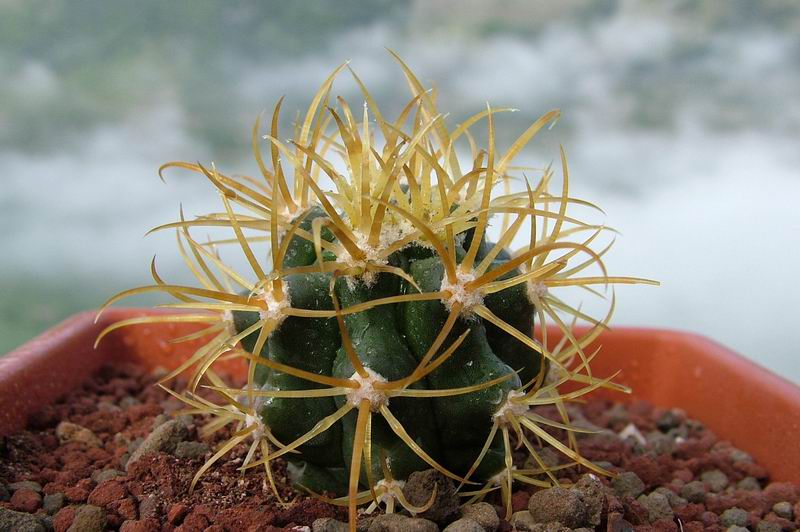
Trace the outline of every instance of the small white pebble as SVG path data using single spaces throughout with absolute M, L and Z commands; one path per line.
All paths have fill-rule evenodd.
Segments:
M 620 439 L 625 439 L 629 437 L 632 437 L 637 440 L 640 444 L 644 445 L 646 442 L 646 440 L 637 427 L 633 423 L 629 423 L 619 434 Z

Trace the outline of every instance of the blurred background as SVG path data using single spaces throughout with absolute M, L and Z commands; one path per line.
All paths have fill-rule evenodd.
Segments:
M 256 173 L 248 139 L 255 117 L 284 94 L 287 137 L 293 112 L 304 107 L 330 70 L 347 59 L 391 117 L 409 97 L 401 72 L 383 47 L 398 51 L 425 83 L 435 83 L 451 126 L 490 104 L 521 109 L 499 118 L 500 144 L 505 146 L 532 121 L 551 108 L 561 108 L 564 118 L 523 153 L 522 161 L 540 166 L 558 160 L 558 144 L 564 144 L 570 159 L 573 192 L 604 207 L 608 223 L 623 232 L 607 260 L 611 272 L 659 279 L 663 286 L 620 288 L 615 324 L 683 329 L 707 335 L 799 383 L 796 342 L 790 333 L 800 315 L 795 306 L 800 297 L 795 254 L 800 243 L 797 201 L 800 195 L 800 3 L 793 0 L 667 1 L 393 0 L 253 1 L 230 4 L 207 0 L 114 2 L 78 0 L 0 0 L 0 323 L 0 352 L 8 351 L 74 312 L 94 308 L 120 289 L 149 283 L 149 259 L 156 254 L 162 276 L 179 281 L 188 279 L 169 233 L 142 236 L 152 226 L 176 219 L 181 202 L 189 215 L 219 208 L 206 181 L 186 172 L 169 172 L 166 185 L 157 178 L 157 166 L 170 160 L 213 162 L 230 173 Z M 346 74 L 333 90 L 354 103 L 362 99 Z M 129 303 L 153 304 L 146 297 Z

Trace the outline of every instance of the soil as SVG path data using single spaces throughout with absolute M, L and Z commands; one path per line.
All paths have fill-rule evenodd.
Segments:
M 166 441 L 159 451 L 147 454 L 125 467 L 138 445 L 159 426 L 164 433 L 183 404 L 153 384 L 157 378 L 129 368 L 105 368 L 90 381 L 57 404 L 44 407 L 22 432 L 0 439 L 0 529 L 5 529 L 1 519 L 21 519 L 30 513 L 44 528 L 59 531 L 96 529 L 202 531 L 306 530 L 320 517 L 346 521 L 346 510 L 309 498 L 289 487 L 283 462 L 277 460 L 273 467 L 282 498 L 292 503 L 282 507 L 264 482 L 263 471 L 255 468 L 242 475 L 238 470 L 248 450 L 243 445 L 228 453 L 203 476 L 191 496 L 187 490 L 197 470 L 231 432 L 224 429 L 205 442 L 199 443 L 198 429 L 206 421 L 200 416 L 179 418 L 178 441 Z M 576 424 L 599 432 L 578 438 L 583 456 L 620 475 L 598 480 L 575 467 L 559 471 L 563 480 L 575 483 L 595 482 L 602 487 L 595 512 L 583 491 L 576 498 L 582 512 L 596 529 L 650 531 L 726 530 L 735 525 L 763 531 L 796 530 L 800 521 L 800 487 L 786 483 L 770 483 L 768 472 L 747 455 L 678 410 L 662 410 L 642 402 L 619 404 L 593 400 L 569 406 Z M 514 524 L 501 519 L 499 530 L 536 530 L 537 499 L 547 500 L 547 493 L 525 485 L 513 494 Z M 553 464 L 561 460 L 555 452 L 543 451 L 543 458 Z M 494 493 L 485 499 L 504 517 Z M 556 418 L 556 412 L 544 408 L 537 413 Z M 517 467 L 525 467 L 524 456 L 520 454 Z M 540 530 L 565 530 L 554 526 Z

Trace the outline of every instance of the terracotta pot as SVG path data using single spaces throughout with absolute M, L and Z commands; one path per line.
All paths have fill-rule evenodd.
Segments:
M 598 395 L 623 401 L 638 397 L 663 407 L 679 407 L 703 422 L 721 437 L 748 452 L 771 472 L 773 480 L 800 481 L 800 388 L 743 358 L 711 340 L 692 334 L 653 329 L 616 328 L 603 334 L 599 342 L 604 347 L 591 366 L 595 375 L 608 376 L 620 369 L 617 381 L 633 388 L 633 395 L 599 391 Z M 202 340 L 172 345 L 168 340 L 197 330 L 198 326 L 190 324 L 165 324 L 132 326 L 116 331 L 107 337 L 96 350 L 92 347 L 97 334 L 106 326 L 119 320 L 153 313 L 139 309 L 113 309 L 104 313 L 98 323 L 94 324 L 95 312 L 88 312 L 76 315 L 0 359 L 0 436 L 12 433 L 25 425 L 27 418 L 43 405 L 54 401 L 78 385 L 103 364 L 128 362 L 150 369 L 158 367 L 173 368 L 198 347 Z M 238 361 L 227 361 L 220 370 L 224 373 L 241 372 L 244 366 Z

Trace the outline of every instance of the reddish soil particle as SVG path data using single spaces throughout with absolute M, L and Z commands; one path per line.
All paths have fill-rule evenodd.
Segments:
M 183 520 L 189 510 L 188 506 L 178 503 L 171 507 L 167 514 L 167 521 L 171 524 L 175 525 L 179 525 Z
M 624 519 L 634 525 L 644 525 L 648 524 L 648 511 L 639 503 L 629 497 L 624 497 L 622 500 L 624 511 Z
M 674 509 L 675 516 L 683 522 L 697 521 L 701 519 L 701 514 L 705 511 L 705 507 L 702 504 L 691 503 Z
M 733 469 L 738 472 L 739 472 L 741 477 L 751 476 L 761 480 L 768 478 L 768 473 L 764 467 L 752 462 L 743 461 L 739 461 L 733 463 Z
M 757 512 L 763 512 L 772 507 L 765 504 L 765 499 L 762 493 L 751 491 L 740 491 L 734 491 L 731 497 L 730 506 L 727 507 L 736 507 L 744 509 L 748 511 Z
M 512 496 L 512 508 L 513 512 L 521 511 L 522 510 L 527 509 L 530 496 L 529 492 L 521 491 L 516 491 Z
M 68 501 L 72 503 L 80 503 L 85 502 L 90 492 L 88 488 L 81 486 L 76 485 L 76 486 L 71 487 L 64 490 L 64 494 Z
M 307 498 L 299 501 L 289 507 L 279 512 L 275 519 L 276 524 L 280 526 L 285 526 L 293 524 L 310 524 L 315 520 L 320 518 L 327 517 L 347 521 L 347 514 L 345 509 L 333 506 L 316 499 Z
M 75 511 L 74 507 L 68 506 L 58 511 L 54 517 L 53 524 L 55 532 L 65 532 L 69 527 L 72 523 L 75 515 Z
M 626 530 L 630 530 L 632 524 L 624 520 L 623 514 L 614 512 L 615 513 L 609 513 L 607 519 L 607 528 L 609 532 L 621 532 Z
M 701 520 L 706 527 L 719 523 L 719 516 L 712 512 L 708 511 L 704 511 L 700 516 Z
M 678 525 L 672 520 L 661 519 L 656 521 L 652 524 L 652 530 L 655 532 L 677 532 L 679 529 Z
M 763 517 L 763 520 L 768 522 L 775 523 L 781 526 L 785 530 L 796 530 L 797 528 L 795 523 L 786 519 L 782 518 L 771 512 Z
M 127 520 L 123 522 L 120 528 L 120 532 L 155 532 L 161 529 L 159 522 L 154 517 L 142 520 Z
M 800 487 L 787 482 L 773 482 L 766 487 L 763 492 L 768 507 L 771 508 L 775 503 L 784 501 L 794 503 L 800 499 Z
M 122 499 L 126 496 L 126 491 L 125 487 L 122 483 L 115 480 L 108 480 L 99 485 L 92 491 L 88 497 L 87 502 L 93 505 L 104 507 L 115 501 Z
M 621 501 L 617 497 L 612 494 L 608 494 L 606 497 L 606 501 L 607 509 L 608 514 L 615 513 L 619 513 L 621 516 L 624 512 L 624 507 Z
M 112 512 L 120 516 L 124 520 L 134 520 L 138 517 L 137 506 L 135 499 L 129 497 L 122 500 L 110 503 L 107 508 Z
M 275 514 L 270 512 L 253 508 L 229 508 L 212 517 L 212 522 L 223 527 L 224 530 L 243 530 L 254 524 L 269 525 L 273 524 L 275 519 Z M 303 514 L 300 518 L 304 521 L 309 517 Z M 326 517 L 330 515 L 322 515 L 319 517 Z
M 644 482 L 646 487 L 650 488 L 666 484 L 671 480 L 672 476 L 669 457 L 664 455 L 657 457 L 654 461 L 653 457 L 643 455 L 633 457 L 623 461 L 623 467 L 625 470 L 632 471 Z
M 40 507 L 42 500 L 41 496 L 36 492 L 31 489 L 25 488 L 16 490 L 10 500 L 11 506 L 14 510 L 25 512 L 33 513 Z
M 182 525 L 177 530 L 184 532 L 191 532 L 197 530 L 204 530 L 209 526 L 210 522 L 207 516 L 201 511 L 195 510 L 186 517 Z
M 682 469 L 675 471 L 674 470 L 672 474 L 674 479 L 681 480 L 684 484 L 690 482 L 694 479 L 694 474 L 690 470 L 686 469 Z

